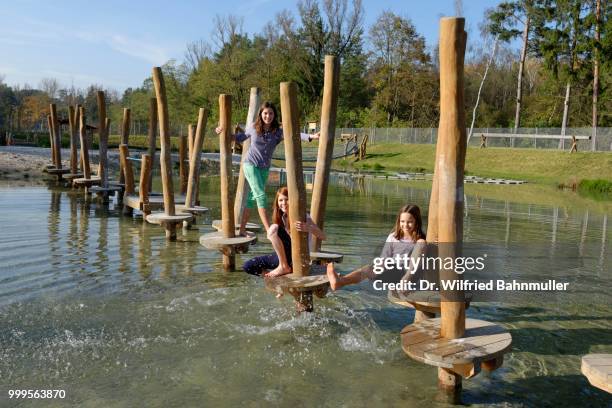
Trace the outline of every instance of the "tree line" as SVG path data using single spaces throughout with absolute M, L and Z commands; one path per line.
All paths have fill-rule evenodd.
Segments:
M 208 107 L 214 119 L 218 109 L 217 99 L 220 92 L 233 95 L 235 119 L 247 116 L 249 87 L 260 86 L 264 99 L 279 102 L 279 82 L 294 81 L 298 84 L 302 121 L 318 119 L 323 85 L 323 61 L 326 54 L 338 55 L 342 64 L 337 123 L 339 127 L 436 127 L 439 119 L 439 94 L 437 46 L 429 47 L 410 19 L 390 11 L 382 12 L 369 28 L 364 25 L 364 10 L 360 0 L 300 0 L 297 15 L 285 10 L 278 14 L 258 33 L 250 35 L 243 31 L 241 18 L 232 15 L 214 18 L 211 42 L 199 40 L 187 44 L 183 61 L 171 60 L 163 65 L 171 119 L 176 123 L 187 124 L 195 121 L 198 107 Z M 466 117 L 473 118 L 476 127 L 565 127 L 612 126 L 612 25 L 610 0 L 514 0 L 503 2 L 485 12 L 477 33 L 469 33 L 465 70 Z M 149 99 L 154 95 L 151 77 L 145 78 L 140 86 L 120 92 L 94 84 L 84 89 L 62 87 L 54 78 L 44 78 L 36 89 L 28 86 L 7 86 L 0 78 L 0 128 L 27 129 L 46 122 L 49 102 L 58 103 L 60 108 L 77 103 L 84 105 L 90 121 L 97 121 L 96 93 L 100 88 L 106 91 L 109 115 L 114 123 L 120 123 L 123 107 L 131 107 L 133 120 L 147 122 Z

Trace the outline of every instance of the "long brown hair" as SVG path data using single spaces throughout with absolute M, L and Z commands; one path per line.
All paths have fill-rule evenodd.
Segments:
M 288 190 L 289 189 L 285 186 L 278 188 L 274 199 L 272 220 L 274 224 L 277 224 L 281 229 L 283 226 L 283 218 L 282 220 L 283 213 L 278 204 L 278 199 L 280 195 L 285 195 L 283 196 L 289 197 Z M 289 231 L 291 225 L 289 217 L 289 210 L 286 214 L 287 223 L 284 227 Z
M 417 205 L 404 205 L 399 211 L 397 215 L 395 224 L 393 232 L 394 237 L 399 240 L 402 238 L 408 238 L 406 237 L 402 237 L 402 231 L 400 227 L 400 220 L 401 214 L 405 213 L 409 213 L 414 217 L 415 221 L 415 227 L 410 238 L 415 242 L 421 239 L 425 239 L 426 237 L 422 227 L 422 221 L 420 209 Z
M 270 125 L 270 131 L 274 131 L 280 128 L 278 120 L 278 115 L 277 110 L 274 104 L 270 101 L 266 101 L 261 104 L 259 109 L 256 121 L 254 127 L 258 135 L 263 135 L 264 131 L 264 123 L 262 117 L 262 113 L 264 109 L 269 108 L 274 112 L 274 117 L 272 122 Z

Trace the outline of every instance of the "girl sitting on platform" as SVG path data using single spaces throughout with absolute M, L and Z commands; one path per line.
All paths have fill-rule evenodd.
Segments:
M 283 141 L 284 137 L 283 131 L 279 124 L 276 107 L 272 102 L 266 101 L 260 106 L 255 124 L 242 132 L 238 127 L 236 134 L 231 136 L 238 142 L 242 142 L 251 137 L 251 142 L 243 167 L 244 174 L 250 188 L 247 200 L 247 205 L 240 224 L 239 234 L 245 236 L 250 209 L 256 207 L 266 232 L 271 227 L 266 210 L 266 199 L 265 188 L 273 154 L 278 144 Z M 319 138 L 319 133 L 311 135 L 303 133 L 299 134 L 302 141 L 311 141 Z M 218 126 L 215 133 L 220 134 L 224 130 Z
M 422 227 L 422 220 L 419 206 L 413 205 L 405 205 L 400 209 L 396 218 L 394 229 L 387 237 L 384 247 L 379 257 L 384 259 L 406 254 L 414 258 L 419 256 L 425 249 L 426 242 L 424 233 Z M 366 279 L 374 280 L 376 275 L 373 270 L 373 265 L 366 265 L 345 275 L 339 275 L 335 270 L 333 262 L 327 265 L 327 274 L 330 284 L 331 289 L 334 291 L 347 285 L 356 284 Z
M 289 219 L 289 210 L 288 187 L 282 187 L 277 190 L 274 202 L 274 206 L 272 219 L 273 223 L 268 230 L 268 236 L 276 253 L 256 257 L 251 259 L 244 264 L 243 268 L 247 273 L 260 276 L 263 272 L 265 277 L 273 277 L 291 273 L 292 262 L 291 247 L 290 228 L 295 227 L 299 232 L 309 232 L 309 243 L 311 234 L 322 240 L 326 240 L 326 235 L 312 220 L 308 214 L 306 222 L 298 221 L 294 223 Z

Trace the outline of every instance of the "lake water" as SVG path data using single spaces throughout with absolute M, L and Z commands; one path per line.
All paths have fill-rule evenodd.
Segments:
M 198 244 L 198 235 L 211 230 L 200 223 L 196 229 L 181 232 L 177 242 L 166 242 L 162 229 L 122 215 L 112 204 L 108 209 L 78 192 L 56 187 L 15 187 L 5 184 L 0 189 L 0 406 L 13 406 L 17 401 L 8 399 L 8 389 L 64 389 L 66 399 L 53 401 L 54 406 L 128 407 L 221 406 L 446 406 L 437 400 L 436 369 L 409 359 L 401 350 L 399 330 L 412 320 L 413 312 L 388 303 L 385 295 L 372 289 L 368 282 L 316 299 L 314 314 L 296 315 L 291 299 L 277 299 L 263 288 L 263 280 L 241 272 L 223 273 L 220 253 L 206 250 Z M 589 353 L 612 353 L 612 311 L 609 300 L 612 289 L 612 225 L 606 205 L 567 204 L 561 194 L 557 205 L 517 202 L 522 186 L 501 187 L 508 199 L 486 198 L 487 194 L 466 195 L 465 240 L 484 247 L 489 253 L 491 268 L 505 279 L 524 278 L 570 282 L 570 291 L 546 296 L 526 295 L 509 301 L 472 303 L 467 316 L 500 323 L 513 335 L 513 349 L 499 370 L 464 381 L 463 401 L 478 406 L 612 406 L 611 396 L 592 387 L 580 373 L 580 356 Z M 323 248 L 346 254 L 339 271 L 348 272 L 378 250 L 393 225 L 397 209 L 408 201 L 427 209 L 429 191 L 403 182 L 335 177 L 330 190 L 325 228 L 330 239 Z M 220 215 L 218 178 L 208 177 L 202 183 L 202 204 L 212 209 L 206 223 Z M 271 246 L 262 240 L 246 255 L 238 255 L 237 266 L 253 255 L 271 252 Z M 19 406 L 41 406 L 44 401 L 20 401 Z

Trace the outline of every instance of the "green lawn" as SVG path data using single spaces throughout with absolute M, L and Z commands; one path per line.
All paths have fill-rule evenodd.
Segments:
M 466 157 L 466 174 L 480 176 L 523 180 L 547 184 L 569 183 L 573 180 L 578 181 L 585 179 L 604 179 L 612 182 L 612 153 L 604 152 L 580 152 L 571 154 L 553 150 L 497 148 L 469 148 Z M 356 162 L 351 158 L 336 160 L 334 164 L 335 168 L 349 170 L 354 169 L 417 172 L 433 172 L 435 153 L 435 145 L 413 144 L 381 144 L 368 147 L 366 159 Z

